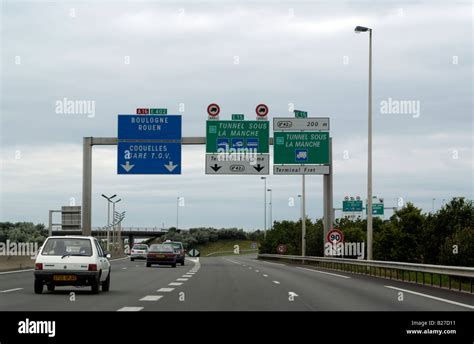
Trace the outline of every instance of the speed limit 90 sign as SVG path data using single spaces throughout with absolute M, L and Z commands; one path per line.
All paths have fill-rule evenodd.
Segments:
M 327 235 L 326 240 L 328 242 L 337 244 L 343 242 L 344 240 L 344 236 L 342 232 L 340 230 L 336 229 L 333 229 L 329 231 Z

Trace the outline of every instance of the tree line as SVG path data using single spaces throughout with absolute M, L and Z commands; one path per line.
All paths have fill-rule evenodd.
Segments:
M 473 202 L 462 198 L 454 198 L 435 213 L 426 214 L 409 202 L 397 211 L 387 220 L 373 218 L 373 260 L 395 261 L 443 265 L 474 266 L 474 215 Z M 267 231 L 266 239 L 261 242 L 260 253 L 277 253 L 277 245 L 282 244 L 287 245 L 287 254 L 301 255 L 301 220 L 299 221 L 275 221 L 272 230 Z M 306 256 L 324 256 L 322 219 L 316 219 L 314 222 L 306 218 Z M 345 242 L 366 242 L 366 220 L 352 220 L 343 218 L 335 220 L 334 227 L 343 231 Z

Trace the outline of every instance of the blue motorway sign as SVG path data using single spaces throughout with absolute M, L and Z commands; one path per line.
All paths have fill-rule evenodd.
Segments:
M 181 142 L 124 142 L 118 141 L 118 147 L 117 174 L 181 174 Z
M 182 126 L 181 115 L 118 115 L 118 140 L 181 140 L 182 134 Z

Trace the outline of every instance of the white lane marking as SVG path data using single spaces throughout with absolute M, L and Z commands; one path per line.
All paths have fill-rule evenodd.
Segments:
M 193 275 L 187 274 L 183 275 L 182 277 L 186 278 L 190 278 L 194 276 Z
M 290 291 L 289 293 L 288 291 L 289 296 L 298 297 L 298 296 L 299 295 L 294 292 Z
M 111 259 L 108 260 L 110 261 L 117 261 L 126 259 L 130 258 L 127 256 L 126 257 Z
M 281 284 L 280 283 L 279 281 L 273 281 L 273 283 L 277 284 Z
M 121 268 L 124 270 L 128 268 L 126 267 Z
M 187 274 L 192 275 L 193 275 L 197 272 L 187 272 Z
M 329 275 L 343 278 L 348 279 L 352 278 L 351 277 L 337 274 L 333 273 L 325 272 L 312 269 L 297 267 L 296 268 L 298 269 L 305 270 L 317 273 L 325 274 Z
M 175 280 L 180 281 L 188 281 L 188 278 L 178 278 Z
M 184 283 L 178 282 L 172 282 L 168 284 L 171 286 L 180 286 Z
M 243 265 L 242 264 L 233 260 L 229 259 L 225 259 L 227 258 L 223 259 L 225 260 L 232 263 L 239 265 Z
M 252 269 L 252 267 L 248 267 L 248 269 Z
M 258 273 L 259 271 L 260 270 L 256 270 L 254 271 Z
M 23 272 L 34 271 L 34 269 L 26 269 L 24 270 L 20 270 L 10 271 L 4 272 L 0 272 L 0 275 L 6 274 L 17 273 Z
M 391 286 L 384 286 L 387 288 L 393 289 L 405 292 L 424 297 L 428 298 L 447 303 L 453 304 L 458 306 L 465 307 L 470 309 L 474 309 L 474 306 L 450 300 L 437 297 L 426 294 L 421 293 L 412 291 L 410 290 L 399 288 Z
M 197 264 L 195 265 L 199 265 L 199 257 L 195 257 L 197 258 L 185 258 L 195 263 Z
M 265 261 L 263 261 L 264 263 L 276 265 L 287 266 L 284 264 L 280 263 L 276 263 Z
M 15 288 L 11 289 L 0 291 L 2 293 L 6 293 L 16 291 L 24 289 L 22 288 Z
M 160 288 L 160 289 L 156 291 L 158 292 L 170 292 L 174 290 L 176 288 Z
M 124 307 L 117 310 L 118 311 L 139 311 L 143 309 L 145 307 Z
M 268 277 L 268 275 L 267 274 L 263 274 L 263 277 Z
M 157 301 L 163 297 L 164 296 L 158 295 L 150 295 L 146 296 L 140 299 L 139 301 Z
M 242 264 L 243 267 L 246 267 L 248 265 Z

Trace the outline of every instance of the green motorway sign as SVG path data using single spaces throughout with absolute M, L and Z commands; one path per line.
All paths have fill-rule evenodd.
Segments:
M 262 153 L 269 153 L 269 121 L 259 121 L 215 120 L 215 121 L 206 121 L 206 153 L 219 153 L 218 149 L 241 149 L 254 149 L 253 152 Z
M 329 164 L 329 132 L 274 132 L 274 164 Z
M 343 212 L 362 212 L 363 208 L 363 204 L 362 200 L 344 200 L 343 203 Z
M 167 114 L 167 109 L 165 108 L 151 108 L 150 110 L 150 114 Z
M 384 204 L 382 203 L 375 203 L 377 204 L 372 204 L 372 214 L 375 215 L 384 215 Z M 365 209 L 367 215 L 367 206 Z
M 243 121 L 244 119 L 244 114 L 232 114 L 232 120 L 235 121 Z
M 305 111 L 298 110 L 294 110 L 295 118 L 307 118 L 307 112 Z

